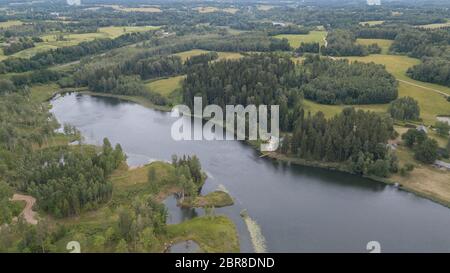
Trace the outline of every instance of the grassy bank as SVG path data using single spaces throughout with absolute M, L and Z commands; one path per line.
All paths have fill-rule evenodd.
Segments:
M 227 193 L 223 191 L 215 191 L 202 196 L 198 196 L 193 199 L 189 198 L 186 198 L 180 205 L 183 207 L 195 207 L 197 208 L 202 207 L 214 207 L 216 208 L 230 206 L 234 204 L 234 202 L 231 196 Z
M 168 226 L 168 237 L 172 244 L 173 243 L 190 240 L 195 241 L 203 251 L 210 253 L 234 253 L 239 252 L 239 241 L 236 228 L 233 222 L 228 218 L 224 216 L 206 216 L 204 217 L 197 217 L 179 224 Z

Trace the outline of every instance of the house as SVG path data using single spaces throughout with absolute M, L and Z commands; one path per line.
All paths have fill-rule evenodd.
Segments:
M 422 125 L 419 126 L 418 127 L 417 125 L 416 130 L 424 132 L 426 135 L 428 132 L 428 130 L 426 126 Z

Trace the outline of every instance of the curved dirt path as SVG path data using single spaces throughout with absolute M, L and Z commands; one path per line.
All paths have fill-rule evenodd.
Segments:
M 33 207 L 36 202 L 35 198 L 31 196 L 19 194 L 14 194 L 12 199 L 10 200 L 15 201 L 25 201 L 26 205 L 24 209 L 20 214 L 19 216 L 23 216 L 26 221 L 30 224 L 36 225 L 38 222 L 36 218 L 37 214 L 36 212 L 32 210 Z
M 446 96 L 444 97 L 449 97 L 450 95 L 442 91 L 424 86 L 410 82 L 405 80 L 397 79 L 400 82 L 407 84 L 424 89 L 432 91 L 440 94 Z

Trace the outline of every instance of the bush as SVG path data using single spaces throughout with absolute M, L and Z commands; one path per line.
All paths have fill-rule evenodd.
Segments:
M 410 97 L 403 97 L 397 99 L 390 104 L 388 109 L 388 113 L 395 119 L 400 120 L 418 120 L 420 115 L 420 108 L 417 101 L 414 99 Z

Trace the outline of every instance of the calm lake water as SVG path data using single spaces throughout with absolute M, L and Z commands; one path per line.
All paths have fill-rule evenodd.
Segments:
M 450 209 L 396 188 L 355 176 L 313 168 L 293 166 L 260 157 L 251 147 L 236 141 L 173 141 L 169 132 L 174 119 L 168 113 L 152 110 L 136 104 L 115 99 L 76 94 L 69 94 L 54 99 L 52 111 L 61 124 L 68 123 L 78 127 L 88 143 L 101 144 L 104 137 L 108 137 L 112 143 L 120 143 L 129 157 L 128 161 L 130 165 L 144 164 L 152 160 L 170 160 L 171 155 L 197 154 L 209 178 L 202 192 L 206 193 L 215 190 L 221 185 L 227 189 L 236 201 L 233 207 L 216 209 L 216 213 L 226 214 L 235 222 L 239 231 L 242 252 L 253 252 L 248 229 L 239 215 L 241 210 L 247 209 L 249 216 L 259 224 L 269 252 L 367 252 L 366 246 L 369 241 L 379 241 L 383 252 L 450 252 Z M 202 210 L 182 210 L 176 207 L 174 200 L 169 199 L 165 202 L 171 213 L 170 224 L 203 214 Z

